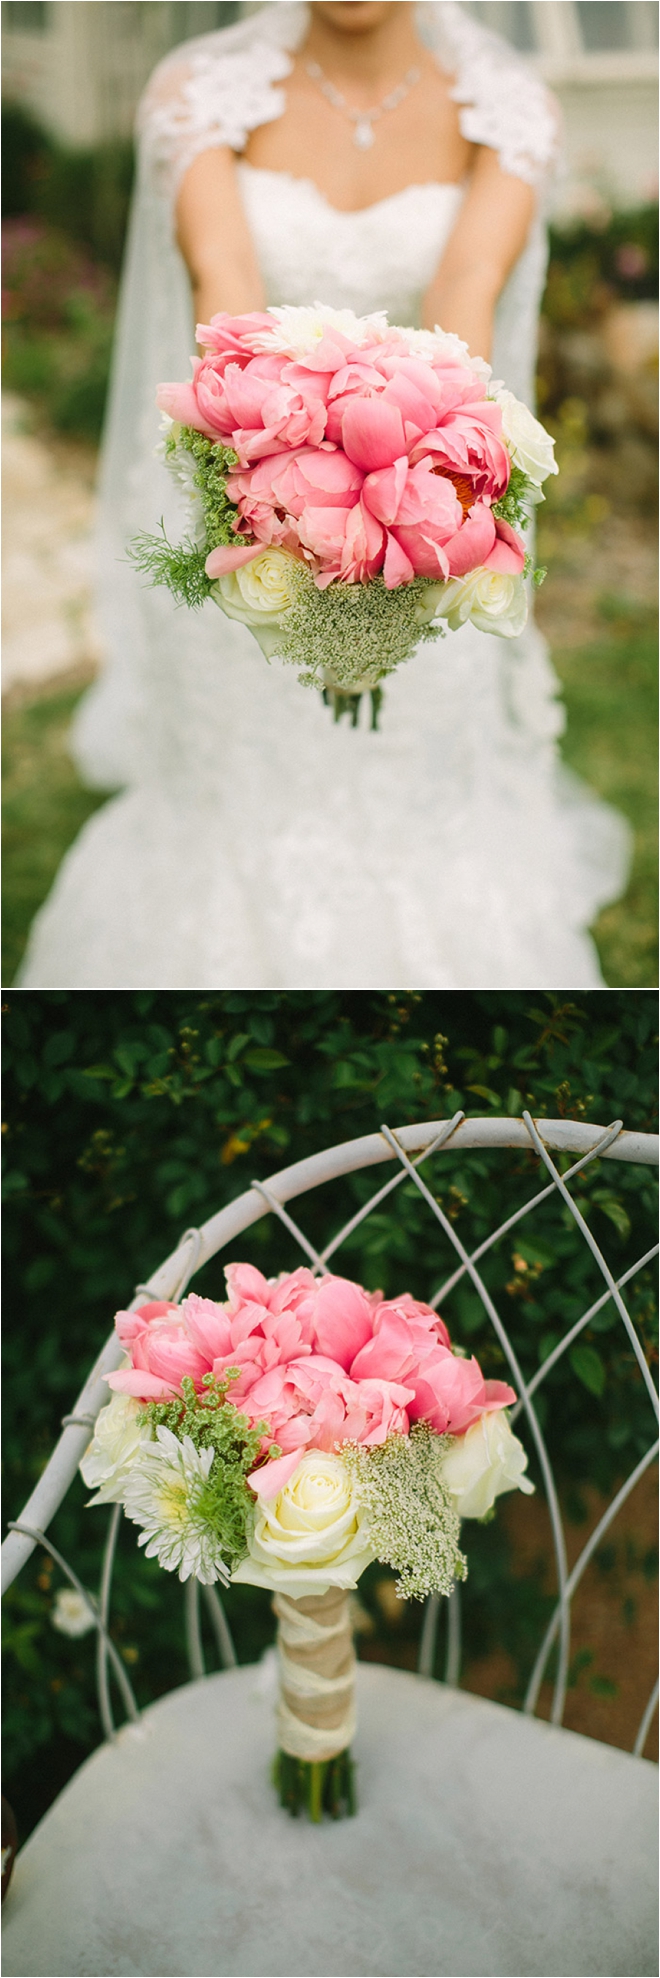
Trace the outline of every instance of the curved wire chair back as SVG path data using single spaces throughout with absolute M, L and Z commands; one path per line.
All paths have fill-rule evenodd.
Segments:
M 623 1289 L 657 1254 L 658 1244 L 646 1252 L 616 1280 L 568 1185 L 597 1158 L 658 1165 L 658 1138 L 625 1130 L 620 1120 L 606 1128 L 570 1121 L 534 1120 L 528 1112 L 519 1119 L 466 1119 L 460 1111 L 451 1120 L 390 1129 L 328 1149 L 252 1186 L 198 1229 L 187 1230 L 174 1251 L 135 1292 L 130 1310 L 147 1299 L 181 1300 L 195 1272 L 260 1218 L 271 1213 L 282 1222 L 295 1248 L 291 1269 L 303 1258 L 317 1276 L 323 1274 L 348 1238 L 407 1180 L 412 1183 L 455 1252 L 455 1267 L 434 1292 L 431 1303 L 444 1309 L 456 1286 L 467 1280 L 479 1298 L 505 1358 L 518 1397 L 511 1419 L 524 1417 L 536 1454 L 551 1520 L 557 1598 L 529 1680 L 523 1710 L 534 1712 L 551 1653 L 557 1647 L 551 1722 L 562 1723 L 569 1666 L 571 1601 L 586 1569 L 616 1515 L 658 1453 L 658 1397 L 642 1345 L 623 1296 Z M 535 1396 L 552 1369 L 610 1300 L 615 1306 L 648 1397 L 653 1429 L 648 1448 L 611 1500 L 569 1573 L 562 1512 Z M 525 1378 L 505 1325 L 480 1270 L 481 1260 L 498 1242 L 553 1196 L 579 1229 L 595 1263 L 598 1293 L 529 1379 Z M 45 1471 L 2 1547 L 2 1591 L 11 1584 L 37 1543 L 43 1544 L 91 1607 L 97 1632 L 97 1668 L 100 1714 L 106 1737 L 114 1736 L 108 1672 L 111 1664 L 129 1717 L 137 1720 L 138 1710 L 126 1670 L 109 1633 L 112 1569 L 122 1506 L 115 1506 L 106 1544 L 98 1603 L 93 1604 L 71 1568 L 47 1538 L 47 1528 L 72 1481 L 99 1411 L 109 1397 L 104 1377 L 118 1366 L 123 1350 L 113 1331 L 96 1362 L 71 1414 L 63 1417 L 62 1433 Z M 444 1151 L 515 1147 L 536 1154 L 548 1177 L 470 1252 L 420 1170 Z M 387 1161 L 396 1161 L 394 1172 L 318 1250 L 285 1205 L 317 1187 Z M 205 1675 L 199 1608 L 200 1585 L 194 1579 L 185 1586 L 186 1632 L 191 1676 Z M 202 1588 L 222 1667 L 237 1661 L 223 1608 L 215 1587 Z M 460 1611 L 458 1585 L 448 1604 L 445 1682 L 457 1684 L 460 1671 Z M 419 1674 L 428 1677 L 434 1669 L 440 1601 L 435 1595 L 426 1604 L 420 1644 Z M 633 1748 L 642 1753 L 658 1697 L 657 1682 L 644 1710 Z M 550 1149 L 570 1160 L 560 1173 Z

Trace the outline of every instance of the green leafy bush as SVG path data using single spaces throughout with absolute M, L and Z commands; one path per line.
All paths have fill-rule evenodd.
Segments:
M 94 259 L 65 233 L 32 218 L 3 219 L 3 370 L 6 387 L 36 399 L 51 424 L 59 430 L 94 442 L 99 438 L 103 419 L 112 344 L 116 287 L 110 271 Z
M 18 103 L 3 104 L 2 129 L 2 218 L 35 215 L 88 250 L 96 260 L 118 274 L 121 266 L 134 172 L 133 146 L 130 140 L 119 140 L 89 148 L 68 148 L 50 137 Z
M 548 277 L 544 302 L 544 313 L 551 323 L 560 327 L 587 327 L 600 317 L 614 300 L 656 300 L 658 287 L 658 202 L 627 211 L 597 214 L 591 221 L 583 220 L 573 224 L 551 227 Z
M 189 1226 L 202 1221 L 259 1176 L 378 1125 L 467 1114 L 558 1115 L 649 1129 L 654 1105 L 656 999 L 643 991 L 532 997 L 519 992 L 402 994 L 311 992 L 234 992 L 8 992 L 5 998 L 6 1513 L 15 1518 L 47 1459 L 66 1413 L 120 1307 Z M 50 1626 L 57 1572 L 39 1550 L 7 1595 L 6 1784 L 24 1836 L 99 1735 L 95 1706 L 93 1637 L 68 1642 Z M 648 1399 L 612 1304 L 604 1307 L 540 1390 L 539 1402 L 557 1475 L 572 1489 L 584 1479 L 608 1488 L 648 1445 Z M 530 1374 L 601 1289 L 600 1276 L 568 1213 L 553 1202 L 491 1250 L 482 1267 L 524 1369 Z M 139 1554 L 130 1528 L 121 1530 L 111 1626 L 141 1704 L 186 1679 L 181 1588 Z M 333 1267 L 374 1287 L 431 1295 L 452 1267 L 451 1247 L 412 1184 L 406 1182 L 341 1248 Z M 523 1681 L 548 1606 L 535 1575 L 512 1579 L 504 1523 L 470 1528 L 465 1614 L 466 1649 L 502 1644 L 514 1652 Z M 541 1185 L 536 1156 L 512 1152 L 443 1155 L 423 1171 L 457 1232 L 469 1247 Z M 582 1209 L 618 1275 L 654 1242 L 652 1170 L 603 1161 L 590 1165 L 578 1189 Z M 83 1511 L 86 1493 L 78 1480 L 54 1520 L 51 1535 L 87 1586 L 97 1586 L 108 1513 Z M 313 1242 L 322 1243 L 393 1171 L 388 1167 L 311 1193 L 292 1209 Z M 495 1377 L 504 1372 L 501 1350 L 472 1289 L 463 1281 L 442 1307 L 453 1333 Z M 242 1661 L 257 1657 L 275 1629 L 267 1594 L 237 1585 L 225 1599 Z M 280 1221 L 265 1215 L 232 1250 L 271 1274 L 300 1260 Z M 655 1301 L 647 1270 L 629 1288 L 631 1308 L 650 1357 L 655 1353 Z M 373 1596 L 374 1567 L 359 1588 L 384 1655 L 401 1639 Z M 222 1257 L 194 1280 L 205 1295 L 223 1296 Z M 422 1611 L 412 1602 L 403 1624 L 413 1645 Z

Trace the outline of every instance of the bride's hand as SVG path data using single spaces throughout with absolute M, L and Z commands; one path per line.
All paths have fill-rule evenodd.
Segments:
M 422 325 L 432 329 L 437 325 L 460 336 L 474 355 L 490 359 L 495 306 L 506 281 L 525 244 L 535 209 L 535 192 L 524 180 L 502 172 L 496 152 L 483 146 L 478 151 L 467 193 L 437 272 L 424 298 Z
M 190 275 L 196 322 L 208 323 L 212 315 L 221 311 L 236 314 L 262 309 L 265 304 L 263 285 L 236 177 L 234 154 L 226 147 L 217 147 L 198 154 L 183 178 L 176 205 L 176 225 L 177 241 Z

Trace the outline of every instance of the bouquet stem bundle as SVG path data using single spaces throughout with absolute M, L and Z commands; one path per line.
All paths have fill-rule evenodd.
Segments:
M 321 1822 L 324 1812 L 335 1819 L 352 1816 L 356 1811 L 355 1785 L 354 1781 L 355 1767 L 348 1751 L 341 1753 L 334 1759 L 325 1762 L 317 1761 L 309 1764 L 279 1750 L 273 1764 L 273 1782 L 281 1805 L 294 1817 L 304 1811 L 313 1822 Z
M 338 722 L 344 715 L 348 715 L 350 725 L 354 728 L 358 726 L 360 704 L 363 697 L 363 691 L 346 692 L 336 687 L 326 684 L 323 690 L 323 703 L 332 709 L 334 723 Z M 370 726 L 373 732 L 378 729 L 378 718 L 383 699 L 383 689 L 376 687 L 368 690 L 370 704 Z
M 323 1595 L 293 1599 L 280 1593 L 272 1601 L 278 1621 L 277 1643 L 280 1672 L 278 1715 L 279 1750 L 276 1765 L 276 1783 L 281 1802 L 294 1814 L 305 1807 L 313 1821 L 321 1819 L 324 1807 L 336 1817 L 354 1811 L 352 1767 L 348 1746 L 355 1729 L 355 1658 L 347 1592 L 333 1586 Z

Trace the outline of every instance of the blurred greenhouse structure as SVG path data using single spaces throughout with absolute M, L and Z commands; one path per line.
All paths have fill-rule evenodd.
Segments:
M 532 58 L 561 101 L 566 133 L 566 169 L 556 193 L 555 213 L 586 217 L 595 196 L 616 209 L 639 205 L 655 197 L 657 182 L 657 143 L 658 5 L 652 0 L 467 0 L 467 11 L 501 33 Z M 40 0 L 3 0 L 4 95 L 30 111 L 57 140 L 70 146 L 90 146 L 130 134 L 137 99 L 155 62 L 179 41 L 229 23 L 254 7 L 206 0 Z

